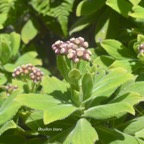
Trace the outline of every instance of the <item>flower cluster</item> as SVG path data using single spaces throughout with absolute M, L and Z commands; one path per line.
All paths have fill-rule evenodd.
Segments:
M 40 82 L 42 80 L 43 72 L 39 69 L 35 67 L 31 64 L 27 64 L 25 65 L 20 66 L 22 67 L 17 67 L 14 71 L 12 75 L 14 77 L 23 76 L 27 75 L 31 78 L 29 79 L 32 79 L 34 83 Z
M 144 53 L 144 44 L 141 44 L 138 49 L 138 50 L 140 53 Z
M 80 37 L 76 38 L 72 38 L 68 41 L 64 42 L 59 40 L 55 42 L 52 46 L 52 48 L 58 56 L 59 55 L 66 55 L 67 57 L 68 58 L 72 60 L 76 63 L 80 61 L 80 59 L 82 59 L 86 61 L 90 61 L 91 59 L 91 54 L 92 54 L 90 50 L 88 50 L 87 51 L 88 45 L 89 47 L 88 42 L 85 41 L 84 38 Z
M 17 85 L 8 85 L 4 88 L 6 88 L 7 95 L 11 94 L 14 90 L 15 91 L 18 87 Z

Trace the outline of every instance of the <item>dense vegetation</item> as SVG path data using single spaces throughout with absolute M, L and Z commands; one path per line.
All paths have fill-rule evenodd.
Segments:
M 144 144 L 144 84 L 144 0 L 42 0 L 0 0 L 0 144 L 63 144 Z

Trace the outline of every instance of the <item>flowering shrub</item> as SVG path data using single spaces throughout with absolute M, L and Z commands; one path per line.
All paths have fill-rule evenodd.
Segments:
M 76 1 L 70 0 L 50 1 L 44 0 L 40 1 L 34 0 L 13 0 L 9 1 L 5 0 L 1 0 L 0 3 L 0 96 L 0 144 L 51 144 L 126 144 L 144 144 L 144 127 L 143 123 L 144 119 L 143 100 L 144 102 L 144 73 L 143 69 L 144 59 L 144 33 L 143 29 L 144 23 L 144 4 L 142 0 L 96 0 L 86 0 Z

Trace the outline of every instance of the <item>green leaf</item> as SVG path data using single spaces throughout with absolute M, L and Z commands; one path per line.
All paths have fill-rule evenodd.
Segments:
M 114 61 L 115 60 L 111 57 L 106 55 L 102 55 L 102 56 L 97 57 L 94 61 L 93 63 L 97 65 L 98 65 L 106 70 L 108 70 L 108 68 Z
M 24 105 L 31 108 L 39 110 L 45 110 L 50 107 L 54 106 L 61 103 L 60 101 L 56 99 L 49 95 L 41 94 L 35 94 L 31 93 L 29 94 L 22 94 L 18 95 L 15 99 L 15 102 L 19 103 L 20 105 Z
M 128 0 L 134 5 L 138 5 L 141 0 Z
M 129 143 L 134 144 L 144 144 L 144 142 L 142 140 L 135 137 L 121 132 L 115 129 L 103 127 L 97 127 L 97 130 L 99 135 L 99 139 L 105 144 L 131 144 Z
M 10 45 L 10 41 L 8 40 L 7 35 L 0 35 L 0 60 L 2 64 L 3 64 L 7 63 L 10 59 L 12 55 L 11 50 L 12 50 Z
M 16 61 L 15 65 L 18 66 L 23 65 L 21 64 L 26 64 L 30 63 L 34 65 L 42 65 L 42 64 L 41 60 L 37 59 L 36 58 L 38 54 L 36 52 L 32 51 L 30 52 L 28 52 L 24 54 Z
M 118 102 L 120 103 L 109 104 L 96 106 L 88 109 L 88 110 L 85 111 L 83 116 L 86 117 L 93 118 L 98 120 L 102 120 L 111 118 L 116 117 L 121 114 L 123 114 L 130 113 L 134 115 L 135 113 L 135 112 L 132 106 L 129 104 L 125 102 Z
M 68 80 L 69 82 L 68 73 L 70 70 L 70 68 L 69 68 L 66 60 L 65 57 L 59 56 L 57 56 L 57 65 L 60 72 L 67 82 Z
M 129 11 L 131 11 L 132 6 L 131 2 L 130 4 L 127 0 L 107 0 L 106 2 L 106 6 L 107 5 L 123 16 L 125 17 L 129 17 L 128 16 Z
M 5 122 L 9 120 L 16 114 L 18 110 L 21 106 L 21 104 L 15 101 L 14 100 L 17 95 L 13 94 L 14 95 L 9 96 L 4 102 L 0 108 L 0 125 L 4 124 Z
M 1 73 L 0 74 L 0 85 L 2 85 L 6 83 L 7 81 L 7 79 L 5 75 Z
M 69 33 L 71 35 L 76 32 L 78 32 L 84 29 L 89 26 L 89 25 L 95 21 L 96 14 L 91 14 L 93 15 L 88 15 L 84 17 L 79 18 L 78 20 L 74 22 L 74 23 L 71 27 Z
M 135 133 L 135 135 L 136 137 L 144 139 L 144 129 L 141 130 Z
M 76 144 L 94 144 L 96 140 L 97 141 L 98 140 L 98 136 L 95 130 L 87 120 L 83 118 L 81 118 L 77 123 L 75 127 L 70 133 L 65 140 L 63 144 L 71 144 L 69 143 Z
M 93 86 L 93 82 L 92 75 L 89 73 L 87 73 L 83 76 L 82 83 L 83 96 L 83 100 L 85 100 L 91 96 Z
M 110 72 L 97 83 L 94 84 L 93 89 L 92 96 L 88 99 L 89 101 L 92 97 L 92 99 L 97 98 L 97 101 L 98 103 L 103 100 L 109 97 L 120 85 L 129 80 L 134 78 L 134 76 L 126 71 L 126 70 L 121 68 L 117 68 L 115 69 L 114 69 Z
M 144 85 L 144 82 L 142 81 L 138 81 L 140 82 L 136 82 L 131 84 L 127 86 L 124 86 L 122 90 L 120 91 L 118 95 L 122 95 L 130 92 L 134 92 L 138 93 L 142 96 L 144 96 L 144 87 L 143 89 Z
M 111 69 L 119 67 L 126 69 L 130 72 L 132 72 L 138 69 L 139 67 L 140 69 L 142 65 L 141 62 L 140 62 L 136 60 L 130 60 L 132 61 L 124 60 L 116 60 L 115 62 L 111 64 L 109 68 Z
M 70 104 L 60 104 L 62 105 L 57 105 L 53 107 L 49 108 L 45 111 L 44 112 L 44 124 L 48 124 L 55 121 L 64 119 L 68 117 L 70 115 L 77 110 L 79 109 Z
M 20 35 L 14 32 L 13 31 L 10 35 L 11 43 L 12 51 L 12 55 L 15 56 L 18 52 L 20 45 Z
M 17 126 L 14 122 L 13 120 L 7 122 L 1 127 L 0 128 L 0 135 L 9 129 L 17 128 Z
M 104 6 L 106 0 L 96 1 L 97 0 L 86 1 L 88 0 L 84 0 L 82 1 L 81 1 L 77 7 L 76 11 L 76 15 L 79 16 L 88 15 L 94 13 L 100 9 Z
M 102 41 L 107 38 L 115 38 L 117 36 L 119 29 L 119 15 L 114 11 L 109 8 L 107 8 L 101 16 L 97 23 L 96 27 L 95 36 L 95 41 L 98 43 Z
M 59 91 L 63 93 L 67 91 L 68 85 L 67 83 L 60 80 L 55 77 L 50 77 L 46 75 L 42 80 L 41 86 L 42 84 L 43 88 L 43 92 L 45 93 L 49 93 L 48 94 L 52 93 L 56 91 Z
M 22 41 L 26 44 L 30 42 L 37 34 L 38 32 L 35 26 L 34 25 L 32 20 L 28 20 L 22 29 L 21 33 Z
M 143 16 L 144 10 L 144 8 L 138 5 L 136 5 L 132 8 L 132 12 L 129 12 L 129 16 L 134 17 L 132 18 L 136 18 L 139 19 L 137 18 L 144 19 L 144 14 Z
M 136 135 L 134 134 L 138 132 L 143 129 L 144 129 L 143 120 L 144 122 L 144 116 L 143 116 L 133 119 L 132 120 L 125 123 L 119 127 L 120 129 L 121 130 L 125 133 L 132 135 Z
M 134 55 L 133 51 L 130 50 L 119 42 L 119 41 L 108 39 L 110 40 L 104 40 L 101 44 L 101 46 L 105 49 L 107 53 L 116 59 L 122 60 L 123 59 L 130 59 L 134 58 L 135 60 L 135 53 Z
M 122 102 L 126 102 L 133 106 L 133 105 L 137 104 L 142 101 L 144 101 L 144 97 L 142 97 L 139 93 L 133 92 L 131 92 L 120 96 L 116 96 L 116 98 L 115 99 L 111 101 L 111 103 Z
M 56 99 L 51 96 L 42 94 L 21 94 L 17 95 L 16 91 L 15 93 L 12 94 L 14 95 L 10 95 L 5 101 L 2 105 L 0 109 L 0 125 L 1 125 L 12 118 L 17 112 L 21 106 L 26 106 L 34 109 L 41 110 L 45 110 L 50 107 L 57 105 L 62 102 L 60 102 L 60 101 Z
M 15 64 L 8 63 L 4 65 L 4 69 L 9 72 L 13 72 L 13 70 L 19 66 L 23 65 L 24 64 L 29 64 L 30 63 L 35 66 L 36 65 L 42 65 L 42 61 L 41 60 L 36 58 L 37 57 L 37 53 L 33 51 L 29 52 L 28 52 L 22 55 L 15 63 Z

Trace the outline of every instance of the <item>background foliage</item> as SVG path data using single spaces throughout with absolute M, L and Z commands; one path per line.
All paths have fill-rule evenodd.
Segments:
M 144 97 L 144 56 L 143 52 L 144 34 L 144 1 L 142 0 L 46 0 L 1 0 L 0 3 L 0 107 L 0 143 L 31 144 L 31 143 L 40 144 L 56 143 L 73 144 L 87 143 L 91 144 L 95 143 L 102 144 L 144 144 L 144 127 L 143 123 L 144 117 L 143 103 Z M 89 42 L 89 46 L 92 53 L 92 60 L 90 64 L 82 61 L 79 66 L 71 67 L 68 60 L 60 56 L 56 57 L 50 46 L 57 40 L 66 40 L 72 37 L 79 37 L 83 37 Z M 30 63 L 37 67 L 45 74 L 40 87 L 33 92 L 26 90 L 27 83 L 18 79 L 13 79 L 11 75 L 14 69 L 24 64 Z M 10 84 L 18 85 L 19 89 L 7 95 L 8 94 L 5 87 Z M 54 127 L 63 128 L 63 132 L 57 131 L 37 131 L 40 128 Z

